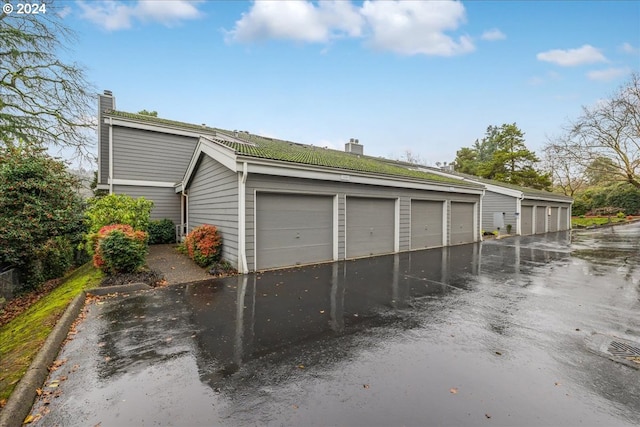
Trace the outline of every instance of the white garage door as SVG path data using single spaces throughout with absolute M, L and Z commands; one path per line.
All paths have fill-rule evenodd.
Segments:
M 521 235 L 529 235 L 533 234 L 533 206 L 521 206 Z
M 547 208 L 545 207 L 536 207 L 536 231 L 535 229 L 536 234 L 545 233 L 546 231 L 546 226 Z
M 453 245 L 467 243 L 475 242 L 474 229 L 474 203 L 458 202 L 451 202 L 451 244 Z
M 328 261 L 333 260 L 333 198 L 328 196 L 285 194 L 258 193 L 256 204 L 256 253 L 257 269 L 262 269 Z
M 412 200 L 411 205 L 411 249 L 419 249 L 431 247 L 443 246 L 443 202 L 439 201 L 432 201 Z
M 551 207 L 550 210 L 551 215 L 549 215 L 549 225 L 548 223 L 549 232 L 553 232 L 558 231 L 559 208 L 557 207 Z
M 567 230 L 569 226 L 568 223 L 568 208 L 560 208 L 560 225 L 559 230 Z
M 395 224 L 395 199 L 383 199 L 348 197 L 346 201 L 346 253 L 348 258 L 394 252 Z

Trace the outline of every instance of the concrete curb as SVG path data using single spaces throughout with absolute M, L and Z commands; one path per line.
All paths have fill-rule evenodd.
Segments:
M 125 293 L 143 290 L 149 290 L 154 288 L 144 283 L 131 283 L 133 284 L 120 285 L 103 287 L 91 289 L 86 291 L 87 295 L 102 296 L 117 293 Z
M 0 413 L 0 427 L 13 427 L 22 425 L 23 421 L 30 412 L 36 396 L 36 389 L 42 387 L 49 373 L 48 368 L 56 358 L 72 324 L 76 319 L 83 308 L 86 294 L 83 292 L 74 298 L 47 338 L 44 344 L 9 398 L 7 403 Z

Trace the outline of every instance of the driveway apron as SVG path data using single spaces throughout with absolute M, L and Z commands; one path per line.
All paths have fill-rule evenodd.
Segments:
M 88 305 L 86 317 L 59 355 L 62 365 L 51 374 L 31 415 L 43 415 L 34 425 L 86 426 L 227 425 L 344 425 L 355 426 L 424 425 L 600 425 L 640 425 L 640 376 L 632 357 L 619 364 L 605 349 L 591 345 L 595 336 L 640 347 L 640 271 L 640 223 L 598 230 L 520 237 L 265 273 L 239 276 L 122 295 Z

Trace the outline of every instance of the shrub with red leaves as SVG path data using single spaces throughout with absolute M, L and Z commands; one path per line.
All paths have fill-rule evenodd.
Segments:
M 205 224 L 195 228 L 185 238 L 184 246 L 189 257 L 201 267 L 207 267 L 221 259 L 222 251 L 222 238 L 217 228 L 212 225 Z
M 97 232 L 90 236 L 94 251 L 93 262 L 95 267 L 109 274 L 134 272 L 144 264 L 147 250 L 148 233 L 134 230 L 130 225 L 122 224 L 105 225 Z

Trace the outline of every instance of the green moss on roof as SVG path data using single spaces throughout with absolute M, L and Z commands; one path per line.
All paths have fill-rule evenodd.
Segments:
M 459 180 L 421 171 L 413 170 L 404 166 L 390 164 L 388 160 L 330 149 L 259 136 L 245 132 L 238 132 L 236 137 L 234 132 L 226 130 L 164 119 L 155 117 L 113 110 L 107 113 L 111 116 L 191 130 L 196 130 L 211 134 L 217 133 L 221 134 L 219 138 L 212 136 L 215 141 L 225 145 L 234 150 L 237 154 L 251 157 L 338 169 L 340 170 L 418 179 L 439 183 L 444 183 L 473 188 L 481 188 L 481 186 L 471 183 L 463 183 Z M 235 138 L 238 142 L 228 141 Z

